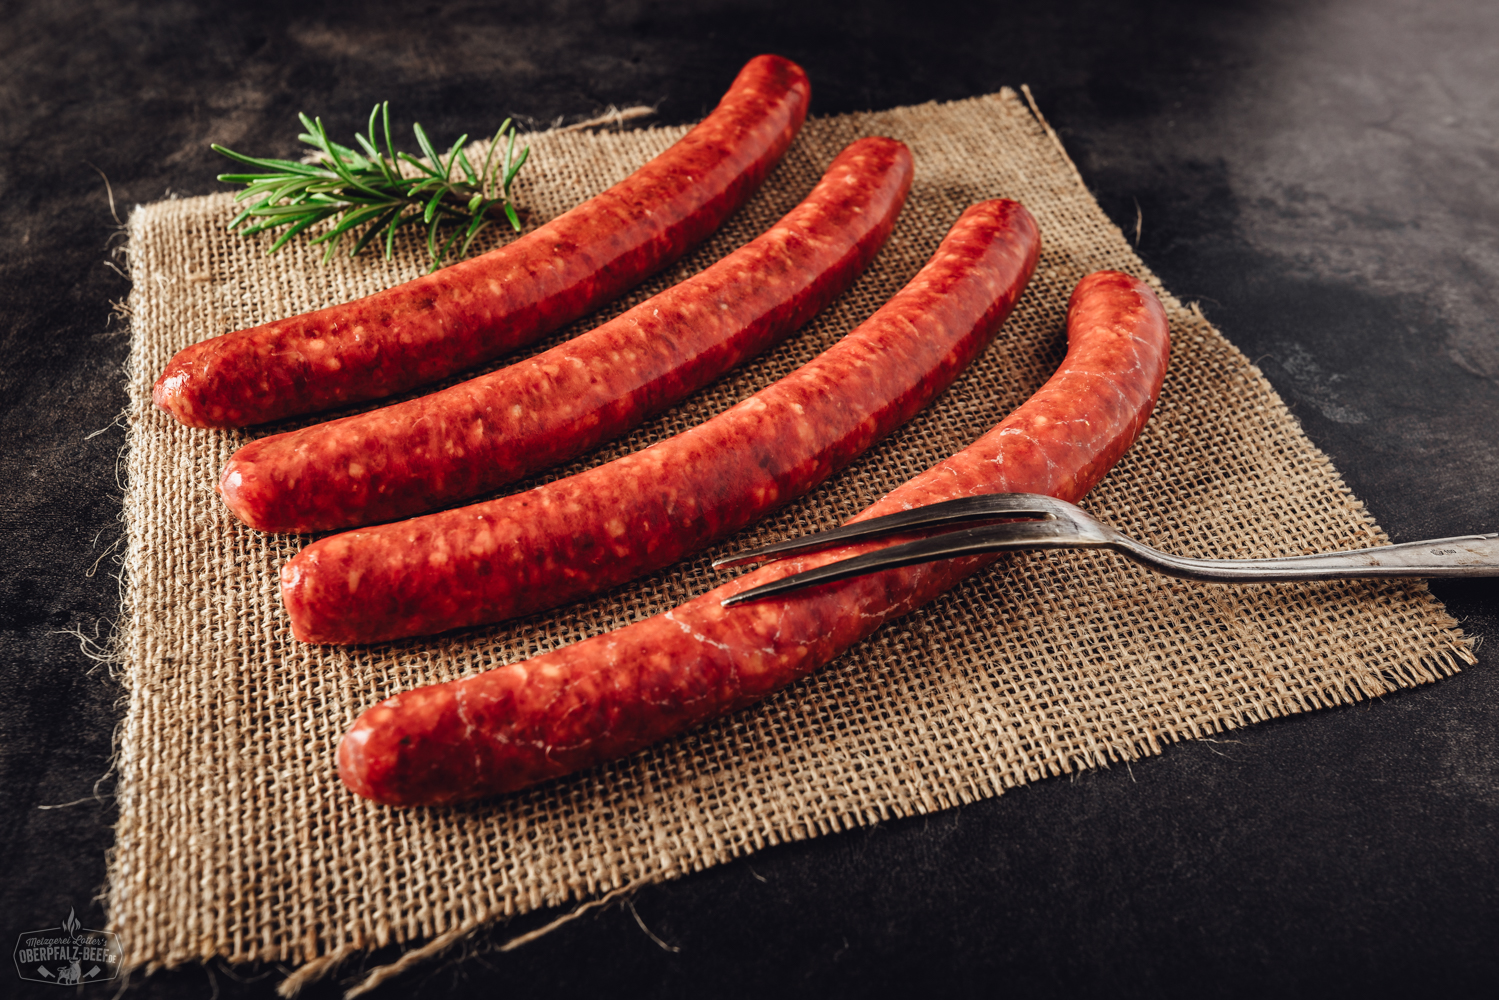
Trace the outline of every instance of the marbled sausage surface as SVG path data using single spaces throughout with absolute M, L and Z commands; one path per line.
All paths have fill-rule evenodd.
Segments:
M 765 233 L 699 273 L 597 328 L 532 358 L 414 400 L 255 441 L 238 450 L 222 471 L 219 490 L 229 506 L 245 522 L 264 531 L 329 531 L 411 516 L 485 493 L 582 453 L 640 423 L 801 326 L 849 286 L 885 243 L 911 184 L 910 150 L 895 140 L 873 137 L 856 141 L 838 155 L 808 197 Z
M 505 246 L 363 299 L 220 336 L 187 347 L 170 361 L 152 390 L 155 404 L 189 426 L 225 427 L 252 425 L 398 393 L 484 362 L 534 340 L 604 303 L 679 257 L 713 231 L 754 192 L 786 150 L 805 118 L 811 90 L 803 69 L 785 58 L 762 54 L 743 67 L 716 109 L 677 143 L 617 185 Z
M 370 642 L 496 621 L 564 604 L 669 564 L 811 489 L 924 407 L 986 346 L 1021 295 L 1035 266 L 1041 241 L 1034 219 L 1020 204 L 1000 199 L 971 207 L 958 219 L 928 264 L 870 318 L 807 365 L 696 428 L 605 465 L 504 498 L 322 539 L 306 548 L 281 569 L 282 595 L 297 638 L 310 642 Z
M 394 805 L 436 804 L 513 790 L 623 755 L 753 702 L 821 667 L 886 622 L 920 606 L 1000 556 L 963 558 L 891 570 L 726 609 L 722 599 L 760 584 L 890 543 L 886 539 L 771 563 L 664 614 L 547 654 L 465 679 L 397 694 L 364 712 L 340 744 L 337 764 L 346 786 L 363 796 Z M 861 520 L 957 497 L 992 492 L 1039 492 L 1076 502 L 1104 476 L 1138 436 L 1158 396 L 1170 351 L 1165 313 L 1148 286 L 1118 272 L 1098 272 L 1081 281 L 1071 300 L 1068 325 L 1069 351 L 1060 369 L 1028 402 L 968 448 L 892 492 L 854 519 Z

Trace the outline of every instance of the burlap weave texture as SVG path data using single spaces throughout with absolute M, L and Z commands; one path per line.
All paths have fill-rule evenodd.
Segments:
M 711 551 L 594 600 L 522 621 L 435 638 L 348 649 L 297 644 L 279 604 L 276 571 L 308 538 L 264 535 L 238 524 L 212 491 L 219 467 L 249 434 L 184 428 L 150 407 L 150 385 L 175 350 L 210 335 L 365 295 L 424 270 L 424 246 L 409 239 L 390 263 L 370 254 L 318 266 L 319 250 L 296 244 L 267 259 L 264 244 L 223 232 L 233 210 L 228 194 L 160 203 L 136 210 L 129 223 L 132 276 L 126 604 L 119 645 L 130 700 L 119 752 L 119 817 L 108 904 L 132 965 L 167 965 L 209 956 L 302 963 L 331 953 L 423 939 L 662 874 L 677 876 L 780 842 L 981 799 L 1028 781 L 1157 752 L 1167 743 L 1434 680 L 1472 658 L 1457 625 L 1419 582 L 1222 587 L 1162 578 L 1105 552 L 1015 556 L 853 649 L 824 671 L 753 708 L 621 761 L 519 794 L 446 809 L 391 810 L 356 798 L 337 782 L 332 751 L 358 711 L 391 693 L 531 656 L 666 610 L 723 579 L 707 566 L 713 555 L 835 525 L 992 427 L 1042 383 L 1064 354 L 1064 306 L 1075 281 L 1095 268 L 1120 268 L 1151 280 L 1167 304 L 1174 338 L 1172 363 L 1158 409 L 1140 442 L 1083 506 L 1141 540 L 1188 556 L 1256 557 L 1368 546 L 1387 540 L 1257 371 L 1198 314 L 1164 292 L 1093 200 L 1055 141 L 1011 91 L 966 101 L 812 120 L 757 197 L 690 258 L 537 348 L 571 337 L 696 271 L 759 233 L 805 195 L 840 148 L 862 135 L 885 134 L 910 144 L 917 164 L 914 189 L 886 248 L 853 288 L 797 336 L 625 437 L 538 482 L 607 461 L 695 425 L 811 359 L 864 319 L 916 272 L 966 205 L 1000 195 L 1025 202 L 1041 224 L 1045 250 L 1030 290 L 993 345 L 937 403 L 820 489 Z M 539 134 L 515 192 L 535 225 L 622 178 L 686 131 L 666 127 L 614 134 Z

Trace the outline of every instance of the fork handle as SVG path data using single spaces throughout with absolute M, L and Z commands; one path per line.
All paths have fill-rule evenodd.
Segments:
M 1499 533 L 1424 540 L 1374 548 L 1270 559 L 1198 559 L 1173 555 L 1119 535 L 1109 547 L 1170 575 L 1193 580 L 1230 583 L 1275 582 L 1357 578 L 1438 578 L 1499 576 Z

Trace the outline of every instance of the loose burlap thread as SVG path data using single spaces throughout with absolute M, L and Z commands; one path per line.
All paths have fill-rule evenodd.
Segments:
M 424 245 L 402 240 L 393 262 L 368 254 L 319 266 L 319 250 L 298 242 L 267 259 L 264 242 L 225 233 L 233 208 L 228 194 L 168 201 L 137 209 L 130 218 L 132 348 L 129 377 L 126 597 L 118 648 L 130 701 L 118 752 L 120 820 L 110 865 L 109 914 L 133 968 L 211 958 L 322 965 L 366 948 L 450 937 L 496 919 L 710 866 L 780 843 L 975 801 L 1027 782 L 1160 752 L 1165 744 L 1435 680 L 1473 658 L 1457 624 L 1417 581 L 1223 587 L 1162 578 L 1106 552 L 1019 554 L 878 633 L 811 678 L 749 709 L 628 758 L 521 793 L 450 808 L 393 810 L 354 797 L 336 779 L 333 751 L 361 709 L 398 690 L 476 673 L 657 614 L 717 584 L 713 555 L 835 525 L 992 427 L 1045 380 L 1064 354 L 1064 307 L 1075 281 L 1096 268 L 1120 268 L 1149 280 L 1167 305 L 1175 343 L 1162 399 L 1140 442 L 1083 505 L 1126 532 L 1168 551 L 1208 557 L 1274 556 L 1383 544 L 1386 538 L 1256 369 L 1201 316 L 1166 293 L 1092 199 L 1051 132 L 1008 90 L 969 100 L 812 120 L 757 196 L 697 252 L 618 302 L 541 344 L 559 343 L 698 270 L 762 231 L 802 198 L 842 146 L 864 135 L 891 135 L 913 148 L 917 180 L 889 244 L 853 288 L 798 335 L 597 453 L 535 481 L 573 473 L 685 430 L 805 363 L 867 317 L 921 267 L 963 207 L 998 195 L 1022 200 L 1040 221 L 1045 248 L 1031 288 L 992 346 L 934 405 L 819 489 L 710 551 L 586 602 L 520 621 L 433 638 L 349 649 L 296 643 L 279 602 L 276 570 L 309 539 L 261 534 L 237 523 L 212 490 L 220 466 L 252 433 L 185 429 L 150 406 L 150 386 L 171 355 L 191 341 L 368 294 L 425 270 Z M 515 193 L 534 225 L 619 180 L 686 130 L 657 128 L 611 134 L 539 133 Z

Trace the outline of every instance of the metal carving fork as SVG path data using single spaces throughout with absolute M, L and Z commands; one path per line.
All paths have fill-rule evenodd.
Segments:
M 1277 582 L 1355 578 L 1499 576 L 1499 534 L 1460 536 L 1357 550 L 1268 559 L 1204 559 L 1180 557 L 1141 543 L 1097 520 L 1073 504 L 1039 494 L 1004 493 L 959 498 L 845 526 L 717 560 L 715 568 L 758 562 L 891 534 L 924 533 L 932 536 L 892 546 L 794 575 L 736 594 L 722 602 L 730 606 L 845 578 L 930 561 L 1012 549 L 1109 548 L 1163 573 L 1192 580 L 1228 583 Z M 967 527 L 961 525 L 984 521 L 999 522 Z

